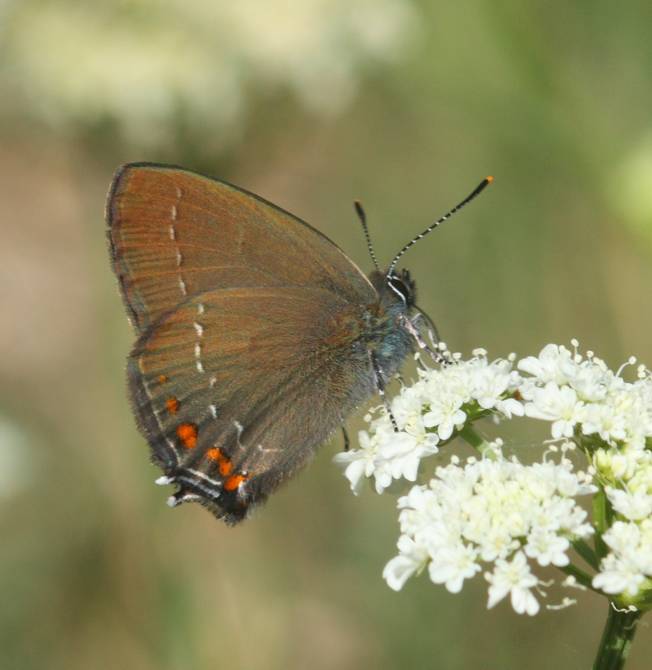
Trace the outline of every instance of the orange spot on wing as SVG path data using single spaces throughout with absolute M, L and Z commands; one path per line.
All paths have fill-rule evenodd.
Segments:
M 207 450 L 206 455 L 206 459 L 213 461 L 220 461 L 223 457 L 220 449 L 215 447 L 214 447 Z
M 166 400 L 166 407 L 169 413 L 174 414 L 178 411 L 180 403 L 176 397 L 172 396 Z
M 232 473 L 233 469 L 233 465 L 230 459 L 223 457 L 218 464 L 219 472 L 221 476 L 226 477 Z
M 242 483 L 248 479 L 247 475 L 239 474 L 234 474 L 227 478 L 224 483 L 224 489 L 230 492 L 235 491 Z
M 158 382 L 162 384 L 168 381 L 168 377 L 165 375 L 161 374 L 158 378 Z
M 226 477 L 232 473 L 233 469 L 233 464 L 230 458 L 224 454 L 222 452 L 219 448 L 214 447 L 207 450 L 206 457 L 209 460 L 217 463 L 219 473 L 222 477 Z
M 184 446 L 189 449 L 196 448 L 198 431 L 196 425 L 192 423 L 182 423 L 177 427 L 176 432 L 183 445 Z

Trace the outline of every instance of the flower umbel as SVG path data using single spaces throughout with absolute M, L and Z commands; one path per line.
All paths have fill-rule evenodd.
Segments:
M 372 477 L 376 492 L 383 493 L 396 479 L 414 483 L 408 492 L 398 500 L 400 532 L 397 555 L 388 562 L 382 575 L 391 588 L 399 591 L 410 577 L 426 570 L 431 581 L 455 593 L 480 572 L 488 582 L 488 608 L 508 597 L 516 613 L 536 615 L 552 582 L 543 582 L 540 570 L 550 565 L 562 571 L 559 587 L 588 588 L 606 595 L 620 608 L 652 609 L 652 376 L 647 368 L 638 366 L 636 378 L 628 382 L 621 374 L 636 361 L 632 358 L 615 373 L 591 352 L 581 355 L 575 340 L 571 349 L 550 343 L 536 356 L 488 360 L 485 350 L 476 350 L 468 361 L 452 354 L 449 364 L 433 370 L 423 365 L 414 384 L 402 387 L 389 404 L 398 432 L 382 406 L 368 415 L 369 429 L 359 433 L 360 448 L 337 456 L 355 493 Z M 527 464 L 505 452 L 500 438 L 489 444 L 477 435 L 472 424 L 486 416 L 502 421 L 520 417 L 549 422 L 551 438 L 539 459 Z M 477 449 L 477 454 L 464 460 L 453 454 L 429 476 L 422 459 L 441 452 L 459 435 Z M 590 518 L 580 499 L 593 498 L 594 518 Z M 574 601 L 564 596 L 562 605 L 548 604 L 549 609 L 561 609 Z M 575 565 L 580 555 L 594 574 L 582 564 Z
M 545 462 L 526 467 L 514 458 L 508 460 L 495 452 L 493 459 L 470 458 L 462 465 L 455 458 L 448 466 L 437 468 L 435 476 L 427 485 L 413 487 L 406 497 L 399 499 L 401 536 L 398 543 L 399 555 L 386 566 L 384 577 L 393 589 L 404 585 L 395 571 L 401 572 L 407 556 L 419 555 L 421 563 L 428 562 L 429 576 L 434 583 L 444 584 L 450 592 L 460 592 L 464 581 L 481 572 L 481 563 L 495 563 L 494 571 L 484 574 L 489 584 L 489 608 L 510 593 L 516 612 L 535 614 L 540 607 L 531 591 L 539 581 L 530 570 L 526 556 L 539 565 L 567 566 L 571 540 L 590 537 L 594 529 L 586 522 L 587 513 L 575 503 L 574 496 L 590 494 L 595 489 L 586 481 L 588 476 L 574 472 L 567 458 L 560 464 Z
M 399 429 L 396 433 L 390 419 L 382 406 L 369 415 L 370 428 L 359 435 L 360 449 L 338 454 L 335 458 L 336 462 L 346 466 L 345 473 L 355 493 L 359 492 L 364 479 L 374 476 L 376 492 L 381 493 L 396 479 L 416 480 L 418 468 L 422 458 L 437 453 L 464 425 L 469 419 L 473 420 L 490 412 L 507 418 L 524 415 L 523 404 L 514 398 L 520 377 L 513 369 L 513 359 L 499 359 L 490 363 L 483 350 L 477 350 L 469 361 L 460 361 L 442 369 L 419 370 L 419 378 L 412 386 L 403 386 L 391 402 L 391 411 Z

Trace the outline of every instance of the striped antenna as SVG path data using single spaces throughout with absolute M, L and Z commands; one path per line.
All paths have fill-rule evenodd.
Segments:
M 361 203 L 357 199 L 354 203 L 355 210 L 362 225 L 368 249 L 369 252 L 374 265 L 377 271 L 380 271 L 379 265 L 377 260 L 368 229 L 365 213 Z
M 467 197 L 414 238 L 402 248 L 392 261 L 387 272 L 387 277 L 391 276 L 399 260 L 407 250 L 413 246 L 418 241 L 424 237 L 452 216 L 477 197 L 487 186 L 493 182 L 494 178 L 491 176 L 487 176 Z

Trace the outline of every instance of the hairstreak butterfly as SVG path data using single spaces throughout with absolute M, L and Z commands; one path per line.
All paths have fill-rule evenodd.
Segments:
M 196 500 L 231 525 L 243 519 L 251 507 L 264 501 L 279 485 L 299 470 L 352 410 L 384 387 L 387 380 L 395 374 L 408 352 L 427 345 L 420 334 L 429 321 L 415 305 L 415 286 L 407 270 L 395 271 L 398 260 L 411 245 L 476 196 L 492 181 L 487 177 L 465 200 L 402 248 L 385 271 L 380 271 L 372 250 L 363 210 L 356 204 L 376 269 L 367 277 L 332 241 L 304 222 L 264 200 L 235 186 L 178 167 L 134 162 L 118 169 L 108 195 L 107 220 L 112 262 L 137 340 L 127 363 L 129 393 L 138 425 L 151 447 L 152 459 L 165 472 L 156 483 L 177 485 L 177 492 L 168 499 L 171 506 Z

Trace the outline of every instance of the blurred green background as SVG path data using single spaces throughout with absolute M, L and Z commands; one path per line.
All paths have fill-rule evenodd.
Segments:
M 497 181 L 475 204 L 404 257 L 419 284 L 419 303 L 434 317 L 446 341 L 457 351 L 484 345 L 494 355 L 536 353 L 546 342 L 567 342 L 573 336 L 616 366 L 632 353 L 651 364 L 652 196 L 652 4 L 648 2 L 440 2 L 389 0 L 216 1 L 208 0 L 130 0 L 102 2 L 6 0 L 0 2 L 0 529 L 0 667 L 10 669 L 203 669 L 585 668 L 593 659 L 607 607 L 606 600 L 580 593 L 577 607 L 527 618 L 514 615 L 507 604 L 486 611 L 486 586 L 480 577 L 454 597 L 422 576 L 396 595 L 381 580 L 382 565 L 393 555 L 397 529 L 393 496 L 353 496 L 330 458 L 342 447 L 339 436 L 323 448 L 312 467 L 276 495 L 253 519 L 228 530 L 196 505 L 169 511 L 126 401 L 123 366 L 132 338 L 108 261 L 103 220 L 104 197 L 115 167 L 132 159 L 173 162 L 238 183 L 311 222 L 340 244 L 363 268 L 372 268 L 351 203 L 359 197 L 366 207 L 378 255 L 386 261 L 407 240 L 467 193 L 487 173 Z M 631 657 L 631 670 L 651 667 L 652 640 L 644 620 Z M 512 444 L 528 450 L 533 436 L 515 435 Z

